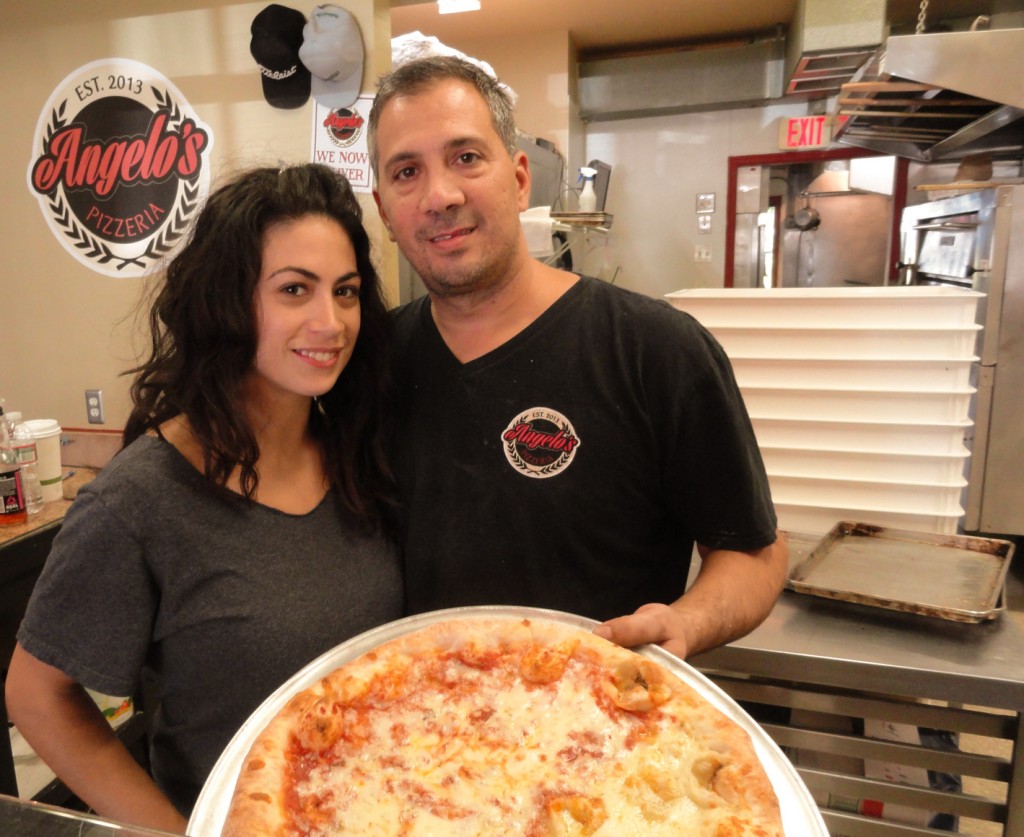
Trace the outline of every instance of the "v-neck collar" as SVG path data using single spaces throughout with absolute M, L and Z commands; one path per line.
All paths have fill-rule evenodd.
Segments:
M 432 347 L 433 352 L 449 367 L 466 374 L 479 370 L 499 361 L 541 332 L 560 317 L 572 304 L 574 300 L 586 291 L 593 280 L 588 277 L 582 276 L 526 327 L 500 345 L 480 356 L 464 363 L 455 356 L 443 338 L 432 315 L 430 297 L 424 297 L 419 312 L 422 327 Z

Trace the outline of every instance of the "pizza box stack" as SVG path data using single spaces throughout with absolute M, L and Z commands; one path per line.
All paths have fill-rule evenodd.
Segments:
M 670 304 L 692 315 L 714 335 L 729 356 L 764 459 L 781 529 L 823 535 L 840 520 L 855 520 L 890 527 L 947 534 L 955 533 L 963 512 L 962 502 L 969 452 L 964 441 L 972 426 L 970 373 L 980 329 L 975 320 L 980 293 L 965 289 L 931 286 L 742 289 L 688 289 L 666 295 Z

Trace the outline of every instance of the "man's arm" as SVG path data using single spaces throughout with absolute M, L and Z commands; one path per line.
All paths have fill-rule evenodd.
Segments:
M 780 531 L 774 544 L 754 552 L 713 550 L 698 544 L 702 563 L 697 576 L 683 595 L 670 605 L 653 603 L 642 605 L 634 614 L 609 620 L 595 628 L 596 634 L 626 647 L 655 642 L 682 659 L 742 637 L 759 625 L 769 614 L 783 587 L 788 568 L 788 548 L 784 534 Z

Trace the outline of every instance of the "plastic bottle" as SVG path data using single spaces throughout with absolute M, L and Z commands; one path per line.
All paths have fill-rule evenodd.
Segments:
M 9 434 L 20 468 L 27 512 L 33 514 L 41 510 L 43 506 L 42 488 L 37 471 L 37 452 L 35 440 L 28 426 L 22 422 L 20 412 L 10 411 L 6 415 Z
M 3 408 L 0 406 L 0 525 L 11 525 L 23 523 L 28 519 L 20 467 L 10 439 L 6 419 L 3 415 Z
M 583 186 L 578 199 L 578 208 L 580 212 L 592 213 L 596 211 L 597 197 L 594 188 L 594 180 L 597 174 L 597 170 L 593 168 L 584 166 L 579 169 L 580 177 L 583 181 Z

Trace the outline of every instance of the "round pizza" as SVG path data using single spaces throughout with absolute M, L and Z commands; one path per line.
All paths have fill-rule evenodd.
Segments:
M 256 738 L 243 761 L 222 832 L 225 837 L 264 835 L 522 835 L 528 837 L 555 835 L 679 835 L 717 837 L 782 837 L 779 803 L 746 731 L 664 666 L 574 626 L 546 620 L 487 616 L 436 622 L 391 640 L 345 664 L 290 699 Z

